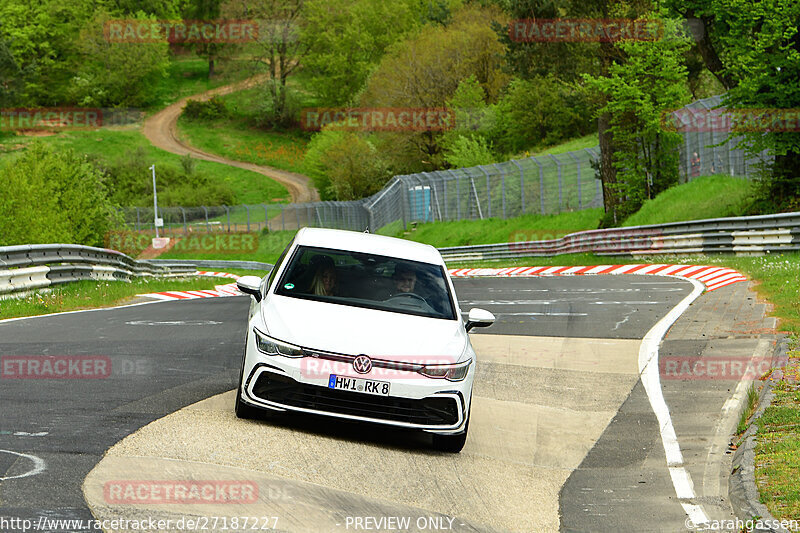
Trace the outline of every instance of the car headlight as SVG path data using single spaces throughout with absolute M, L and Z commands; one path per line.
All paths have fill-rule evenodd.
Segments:
M 437 379 L 446 379 L 450 381 L 463 381 L 467 375 L 472 359 L 460 363 L 450 364 L 446 364 L 424 365 L 418 372 L 427 377 Z
M 301 348 L 287 344 L 269 337 L 260 332 L 256 329 L 254 329 L 256 344 L 260 352 L 269 355 L 278 355 L 295 358 L 302 357 L 306 355 Z

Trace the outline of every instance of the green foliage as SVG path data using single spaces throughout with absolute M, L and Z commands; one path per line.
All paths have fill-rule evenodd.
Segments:
M 485 94 L 489 103 L 495 102 L 508 78 L 503 71 L 500 56 L 502 50 L 489 24 L 493 18 L 502 18 L 503 14 L 494 9 L 466 6 L 453 14 L 452 21 L 445 27 L 429 24 L 412 37 L 394 46 L 371 75 L 361 98 L 361 105 L 369 107 L 441 108 L 455 95 L 461 82 L 473 76 Z M 445 164 L 442 152 L 442 134 L 435 131 L 407 131 L 384 136 L 379 146 L 394 170 L 403 173 L 442 168 Z
M 661 114 L 688 101 L 686 83 L 686 69 L 681 59 L 689 45 L 688 40 L 679 33 L 677 20 L 662 19 L 667 38 L 651 41 L 621 41 L 618 46 L 625 59 L 610 66 L 608 76 L 584 76 L 589 88 L 602 94 L 606 103 L 597 111 L 610 117 L 610 130 L 614 139 L 613 165 L 617 173 L 617 183 L 606 183 L 606 192 L 614 192 L 620 203 L 611 211 L 605 214 L 610 218 L 605 222 L 615 224 L 637 210 L 646 199 L 652 198 L 678 181 L 678 148 L 681 138 L 679 134 L 665 131 L 661 126 Z
M 323 161 L 325 154 L 329 152 L 333 146 L 338 145 L 344 136 L 344 132 L 336 129 L 327 128 L 314 135 L 308 145 L 303 161 L 303 170 L 305 174 L 311 178 L 320 195 L 321 200 L 332 200 L 336 199 L 335 194 L 331 186 L 331 182 L 327 172 L 328 170 Z
M 459 135 L 453 143 L 444 151 L 444 160 L 451 166 L 455 168 L 469 167 L 494 163 L 495 159 L 493 154 L 491 148 L 485 138 L 481 137 L 472 138 Z
M 505 153 L 515 153 L 525 149 L 535 149 L 556 144 L 575 137 L 586 135 L 595 127 L 591 119 L 590 105 L 585 93 L 577 84 L 561 82 L 551 75 L 540 77 L 534 77 L 529 80 L 517 79 L 512 80 L 500 101 L 496 106 L 497 121 L 493 135 L 498 151 Z
M 4 191 L 0 198 L 0 245 L 51 243 L 71 243 L 102 246 L 104 236 L 115 224 L 117 220 L 101 174 L 83 157 L 70 150 L 59 151 L 38 142 L 15 158 L 7 161 L 0 168 Z
M 400 0 L 392 2 L 376 2 L 372 0 L 309 0 L 304 7 L 306 24 L 301 37 L 307 43 L 309 50 L 303 61 L 305 72 L 309 74 L 308 88 L 319 96 L 321 106 L 336 106 L 348 104 L 363 87 L 367 78 L 383 56 L 388 47 L 401 40 L 419 26 L 418 16 L 421 0 Z
M 726 64 L 726 74 L 736 81 L 736 85 L 730 89 L 723 101 L 730 108 L 772 109 L 780 119 L 781 110 L 788 111 L 797 123 L 796 109 L 800 106 L 800 45 L 800 3 L 792 0 L 770 0 L 754 3 L 743 0 L 734 0 L 719 6 L 717 17 L 726 30 L 719 37 L 726 54 L 730 59 Z M 762 178 L 760 197 L 774 203 L 778 209 L 800 209 L 800 135 L 794 127 L 792 131 L 757 131 L 762 128 L 752 128 L 744 133 L 744 146 L 752 156 L 766 149 L 775 156 L 774 162 Z
M 201 101 L 191 99 L 187 100 L 186 104 L 183 111 L 184 115 L 191 119 L 195 119 L 212 120 L 226 117 L 229 115 L 225 102 L 220 97 L 215 96 L 207 100 Z
M 156 172 L 159 206 L 170 206 L 229 205 L 235 202 L 235 196 L 228 183 L 224 181 L 210 179 L 206 174 L 200 173 L 193 169 L 194 161 L 189 162 L 182 159 L 180 167 L 175 165 L 160 165 L 156 167 Z M 106 176 L 106 183 L 112 200 L 119 205 L 130 206 L 152 206 L 153 196 L 151 173 L 150 167 L 152 162 L 147 153 L 140 147 L 112 161 L 100 160 L 97 164 Z
M 318 189 L 322 199 L 351 200 L 368 196 L 380 190 L 392 174 L 384 160 L 380 157 L 380 153 L 367 135 L 345 131 L 335 131 L 335 125 L 315 135 L 309 144 L 304 161 L 304 167 Z
M 113 18 L 107 11 L 99 10 L 84 26 L 80 33 L 79 43 L 80 65 L 76 74 L 71 81 L 70 99 L 83 106 L 144 106 L 152 102 L 157 98 L 158 81 L 166 76 L 169 49 L 166 41 L 153 43 L 137 42 L 110 42 L 104 35 L 104 25 Z M 153 16 L 139 12 L 132 18 L 141 22 L 156 20 Z

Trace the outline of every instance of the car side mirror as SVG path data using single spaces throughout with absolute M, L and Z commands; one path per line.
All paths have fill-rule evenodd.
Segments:
M 468 319 L 465 328 L 468 332 L 475 327 L 486 327 L 492 325 L 495 320 L 495 316 L 490 312 L 486 310 L 478 308 L 472 308 L 468 314 Z
M 261 279 L 257 276 L 244 276 L 237 279 L 236 284 L 239 290 L 244 293 L 253 296 L 258 303 L 262 298 L 260 286 L 261 284 Z

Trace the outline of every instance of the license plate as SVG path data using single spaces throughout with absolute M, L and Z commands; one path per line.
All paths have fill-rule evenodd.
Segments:
M 390 383 L 386 382 L 359 378 L 330 375 L 329 379 L 328 388 L 339 390 L 343 390 L 384 396 L 388 396 L 390 389 Z

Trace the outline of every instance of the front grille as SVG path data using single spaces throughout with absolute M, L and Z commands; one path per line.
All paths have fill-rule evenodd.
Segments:
M 260 399 L 288 406 L 333 413 L 427 426 L 453 426 L 459 421 L 459 403 L 454 397 L 431 397 L 418 400 L 412 399 L 371 395 L 331 389 L 325 387 L 303 384 L 289 377 L 275 374 L 271 372 L 263 372 L 257 380 L 253 388 L 253 394 Z

